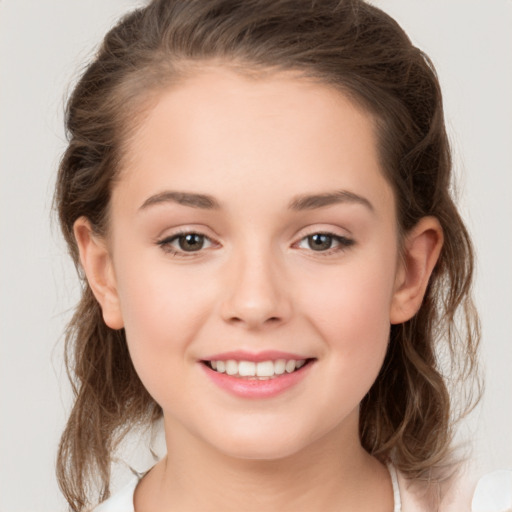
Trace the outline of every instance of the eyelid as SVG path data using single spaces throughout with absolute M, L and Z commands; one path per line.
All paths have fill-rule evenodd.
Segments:
M 188 258 L 199 257 L 212 248 L 220 247 L 222 245 L 214 237 L 205 233 L 208 229 L 201 227 L 197 228 L 192 226 L 182 226 L 166 234 L 158 237 L 155 242 L 164 252 L 177 257 Z M 344 252 L 357 243 L 352 236 L 339 233 L 336 229 L 332 227 L 311 226 L 303 229 L 291 247 L 300 249 L 321 257 Z M 186 251 L 172 246 L 171 243 L 177 240 L 182 236 L 190 235 L 195 234 L 201 236 L 210 244 L 206 247 L 202 247 L 196 251 Z M 323 250 L 316 251 L 311 248 L 303 248 L 298 246 L 309 237 L 315 235 L 323 235 L 331 237 L 336 243 L 336 246 Z
M 310 236 L 317 234 L 323 234 L 328 235 L 339 238 L 349 239 L 353 239 L 353 236 L 350 230 L 340 226 L 336 226 L 331 224 L 316 223 L 304 227 L 297 232 L 296 239 L 301 240 Z
M 170 233 L 159 237 L 158 237 L 155 242 L 164 252 L 173 256 L 184 258 L 190 258 L 197 257 L 204 254 L 204 252 L 212 248 L 221 245 L 212 236 L 205 234 L 204 229 L 199 229 L 191 227 L 181 227 Z M 199 235 L 209 242 L 209 247 L 202 247 L 196 251 L 185 251 L 171 245 L 175 241 L 183 236 L 190 235 L 192 234 Z
M 323 228 L 319 226 L 310 226 L 306 231 L 302 231 L 299 236 L 297 241 L 292 244 L 292 247 L 305 251 L 316 256 L 323 257 L 337 254 L 341 254 L 356 244 L 355 239 L 350 235 L 342 234 L 338 232 L 333 228 Z M 337 245 L 328 249 L 315 251 L 315 250 L 311 248 L 299 247 L 299 245 L 310 237 L 316 235 L 323 235 L 331 237 L 335 241 L 337 242 Z

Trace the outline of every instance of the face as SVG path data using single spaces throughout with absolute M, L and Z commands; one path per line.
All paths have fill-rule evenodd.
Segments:
M 398 265 L 398 245 L 393 193 L 380 170 L 372 118 L 337 91 L 288 73 L 253 79 L 219 68 L 208 70 L 162 93 L 129 143 L 120 181 L 113 190 L 109 247 L 117 305 L 116 327 L 124 325 L 132 361 L 145 387 L 163 409 L 167 429 L 236 457 L 271 459 L 291 455 L 324 438 L 357 440 L 358 405 L 376 378 L 386 353 Z

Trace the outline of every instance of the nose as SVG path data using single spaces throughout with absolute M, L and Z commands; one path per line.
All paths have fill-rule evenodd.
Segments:
M 265 254 L 261 251 L 247 251 L 252 254 L 241 255 L 229 263 L 227 286 L 221 306 L 221 317 L 228 323 L 237 324 L 251 330 L 287 323 L 291 315 L 292 309 L 289 290 L 283 270 L 270 254 Z

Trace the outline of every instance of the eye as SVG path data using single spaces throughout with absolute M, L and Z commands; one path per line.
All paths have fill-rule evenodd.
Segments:
M 309 235 L 300 240 L 297 246 L 302 249 L 308 249 L 317 252 L 326 252 L 330 253 L 344 250 L 354 244 L 354 240 L 331 233 L 320 233 L 322 232 Z
M 185 256 L 188 253 L 195 253 L 208 248 L 213 245 L 212 241 L 205 235 L 194 232 L 188 232 L 186 233 L 180 233 L 163 239 L 157 242 L 160 247 L 165 251 L 175 255 Z

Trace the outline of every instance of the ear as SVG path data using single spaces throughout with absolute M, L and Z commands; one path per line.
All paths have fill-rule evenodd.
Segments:
M 443 231 L 438 220 L 434 217 L 424 217 L 418 223 L 407 235 L 404 242 L 403 257 L 398 270 L 395 282 L 395 289 L 391 306 L 390 317 L 391 324 L 398 324 L 410 320 L 420 308 L 430 277 L 439 257 L 443 243 Z
M 74 222 L 74 233 L 77 243 L 80 256 L 80 260 L 90 286 L 101 307 L 105 323 L 112 329 L 121 329 L 124 325 L 122 317 L 113 266 L 110 254 L 104 239 L 95 234 L 88 219 L 84 217 L 81 217 Z

